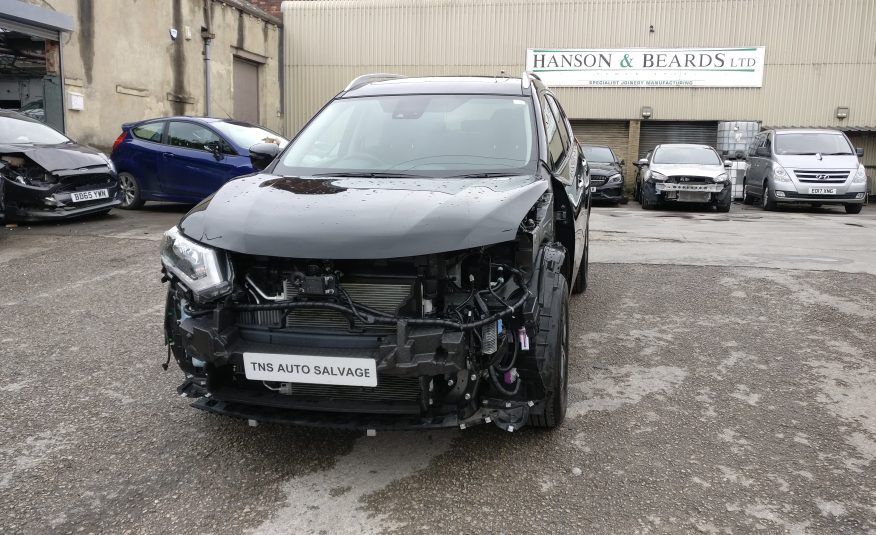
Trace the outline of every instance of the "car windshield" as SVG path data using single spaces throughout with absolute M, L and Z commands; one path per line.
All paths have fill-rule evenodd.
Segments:
M 247 149 L 252 146 L 259 143 L 277 143 L 282 149 L 286 146 L 288 141 L 280 135 L 266 129 L 247 123 L 232 121 L 218 121 L 210 124 L 229 140 L 236 145 Z
M 675 147 L 663 146 L 656 150 L 653 159 L 653 163 L 658 164 L 677 164 L 700 165 L 720 165 L 721 161 L 715 151 L 709 147 Z
M 420 177 L 453 177 L 467 175 L 499 174 L 510 175 L 531 172 L 536 160 L 532 110 L 528 100 L 509 96 L 452 94 L 448 95 L 398 95 L 350 98 L 334 100 L 295 138 L 274 172 L 302 175 L 361 174 L 372 176 L 408 174 Z
M 23 144 L 52 145 L 64 143 L 71 141 L 67 137 L 48 126 L 40 122 L 34 120 L 16 117 L 0 117 L 0 143 L 11 144 Z
M 599 163 L 614 163 L 615 161 L 614 155 L 610 149 L 606 147 L 590 146 L 583 146 L 583 151 L 585 158 L 589 161 Z
M 776 133 L 775 153 L 779 155 L 794 155 L 815 154 L 838 155 L 850 155 L 855 154 L 845 136 L 840 133 Z

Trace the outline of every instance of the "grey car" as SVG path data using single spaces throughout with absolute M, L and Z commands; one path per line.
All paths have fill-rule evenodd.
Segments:
M 866 199 L 866 176 L 864 167 L 858 162 L 858 157 L 863 156 L 863 148 L 855 149 L 843 132 L 827 129 L 778 129 L 761 132 L 755 137 L 748 150 L 748 166 L 744 180 L 744 204 L 754 204 L 757 200 L 765 210 L 774 210 L 779 203 L 809 203 L 816 207 L 826 204 L 842 204 L 848 214 L 859 214 Z

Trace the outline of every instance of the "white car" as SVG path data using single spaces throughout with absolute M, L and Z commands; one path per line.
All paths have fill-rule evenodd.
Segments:
M 707 145 L 687 144 L 663 144 L 658 146 L 645 158 L 636 163 L 639 170 L 637 176 L 635 194 L 643 209 L 655 209 L 666 201 L 712 204 L 720 212 L 729 212 L 732 199 L 732 183 L 727 169 L 731 166 L 731 161 L 722 161 L 715 149 Z

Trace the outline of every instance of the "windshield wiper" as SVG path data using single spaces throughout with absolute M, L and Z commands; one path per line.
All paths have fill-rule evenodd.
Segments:
M 848 152 L 836 152 L 832 153 L 820 153 L 823 155 L 852 155 L 852 153 Z
M 453 175 L 446 178 L 485 178 L 504 177 L 513 176 L 513 173 L 497 172 L 483 172 L 481 173 L 473 173 L 457 175 Z
M 423 175 L 404 173 L 382 172 L 330 172 L 328 173 L 320 173 L 309 175 L 315 177 L 316 177 L 367 178 L 430 178 Z

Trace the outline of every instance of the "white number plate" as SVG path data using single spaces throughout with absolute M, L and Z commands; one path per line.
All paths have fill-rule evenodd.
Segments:
M 331 357 L 304 355 L 291 355 L 260 353 L 243 353 L 246 378 L 252 380 L 260 380 L 284 382 L 375 387 L 377 383 L 376 361 L 369 358 Z
M 724 187 L 720 185 L 691 185 L 671 183 L 664 183 L 661 189 L 664 191 L 684 191 L 707 192 L 712 192 L 719 191 Z
M 809 194 L 836 194 L 836 188 L 809 188 Z
M 100 190 L 95 190 L 80 192 L 75 192 L 71 193 L 72 201 L 75 202 L 80 202 L 101 199 L 108 198 L 108 189 L 102 189 Z

